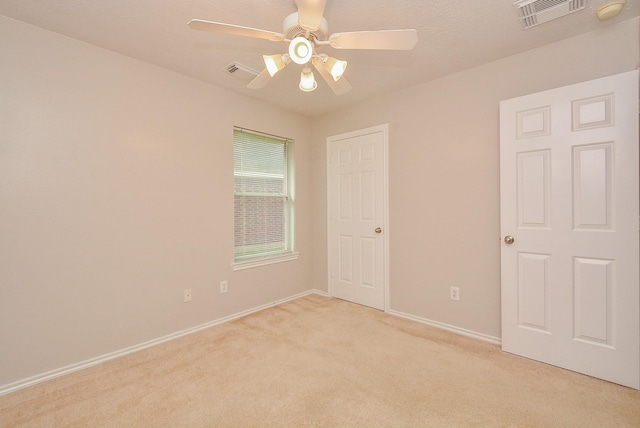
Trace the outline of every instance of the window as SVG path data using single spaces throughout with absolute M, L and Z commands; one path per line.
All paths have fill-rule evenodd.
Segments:
M 234 226 L 235 258 L 234 269 L 241 269 L 274 262 L 288 260 L 297 256 L 293 251 L 293 143 L 289 140 L 242 129 L 234 128 Z

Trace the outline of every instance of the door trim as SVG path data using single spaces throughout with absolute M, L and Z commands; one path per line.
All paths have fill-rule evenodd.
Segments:
M 382 133 L 383 139 L 383 218 L 382 225 L 384 233 L 382 233 L 383 245 L 383 268 L 384 272 L 383 276 L 384 302 L 384 312 L 390 312 L 389 262 L 389 238 L 390 234 L 389 221 L 389 158 L 388 154 L 389 130 L 389 125 L 386 123 L 380 125 L 331 136 L 327 137 L 326 142 L 326 181 L 327 197 L 326 195 L 327 209 L 326 215 L 327 221 L 327 289 L 330 297 L 334 297 L 331 282 L 331 259 L 332 253 L 330 235 L 331 237 L 331 197 L 329 193 L 331 191 L 330 180 L 331 145 L 341 140 L 377 133 Z

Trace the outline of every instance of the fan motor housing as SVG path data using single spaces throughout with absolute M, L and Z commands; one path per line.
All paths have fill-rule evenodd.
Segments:
M 283 34 L 285 38 L 291 40 L 298 36 L 305 37 L 307 31 L 299 25 L 298 13 L 294 12 L 285 18 L 283 22 Z M 329 35 L 328 28 L 328 22 L 323 16 L 320 25 L 320 26 L 317 30 L 310 32 L 314 39 L 321 41 L 326 41 Z

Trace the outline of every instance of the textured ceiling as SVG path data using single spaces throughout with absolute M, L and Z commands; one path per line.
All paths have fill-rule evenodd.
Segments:
M 286 43 L 189 30 L 186 23 L 194 18 L 228 23 L 278 32 L 282 32 L 282 19 L 297 9 L 292 0 L 0 0 L 0 14 L 172 70 L 311 116 L 315 116 L 401 88 L 413 85 L 638 16 L 640 9 L 640 0 L 627 0 L 627 5 L 619 16 L 607 22 L 600 22 L 593 12 L 606 0 L 587 0 L 587 9 L 523 31 L 511 0 L 328 0 L 324 15 L 329 23 L 329 33 L 352 31 L 416 28 L 419 40 L 413 51 L 340 50 L 324 47 L 319 50 L 350 62 L 345 74 L 354 89 L 348 93 L 337 97 L 318 76 L 318 90 L 310 93 L 302 93 L 298 88 L 301 65 L 292 64 L 273 78 L 267 87 L 257 90 L 246 89 L 247 82 L 221 71 L 227 64 L 237 62 L 259 71 L 263 69 L 262 54 L 284 53 L 287 48 Z

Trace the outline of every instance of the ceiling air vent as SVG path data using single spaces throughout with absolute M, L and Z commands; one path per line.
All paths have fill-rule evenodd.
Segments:
M 258 74 L 258 72 L 246 66 L 236 63 L 231 63 L 224 68 L 224 71 L 234 76 L 244 80 L 249 81 L 253 80 Z
M 585 8 L 587 0 L 519 0 L 514 2 L 514 6 L 518 13 L 520 19 L 526 29 L 534 26 L 569 14 L 581 10 Z

